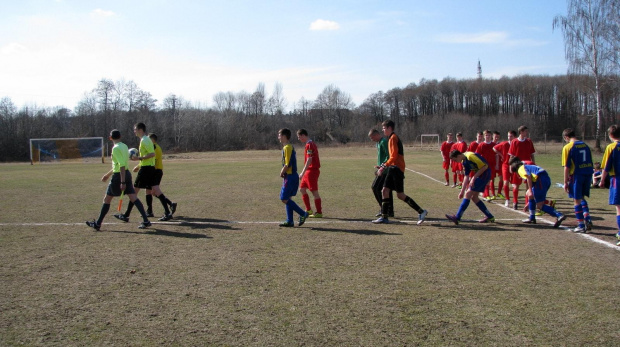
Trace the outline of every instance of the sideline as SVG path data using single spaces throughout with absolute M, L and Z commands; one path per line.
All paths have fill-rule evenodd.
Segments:
M 561 226 L 559 229 L 566 231 L 584 238 L 589 241 L 600 244 L 620 252 L 620 247 L 612 243 L 608 242 L 587 234 L 588 233 L 575 233 L 571 231 L 569 227 Z M 440 184 L 444 185 L 444 182 L 438 180 L 423 173 L 407 168 L 406 170 L 416 174 L 420 175 Z M 507 207 L 502 204 L 491 202 L 490 203 L 494 205 L 508 210 L 513 211 L 525 216 L 530 216 L 526 213 L 521 211 L 516 211 L 511 208 Z M 552 225 L 556 222 L 550 221 L 544 218 L 539 217 L 536 221 L 541 221 L 550 225 Z

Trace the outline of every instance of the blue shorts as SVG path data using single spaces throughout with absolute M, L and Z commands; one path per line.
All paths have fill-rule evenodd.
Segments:
M 484 171 L 484 173 L 474 180 L 474 185 L 469 189 L 476 192 L 482 192 L 486 189 L 485 188 L 490 180 L 492 171 L 488 169 Z
M 610 180 L 609 195 L 609 205 L 620 205 L 620 191 L 617 186 L 617 177 L 615 176 L 611 176 Z
M 284 177 L 280 193 L 280 200 L 289 200 L 291 197 L 296 195 L 298 190 L 299 184 L 299 178 L 298 174 L 295 173 L 287 175 Z
M 546 172 L 541 172 L 538 176 L 537 182 L 533 182 L 532 192 L 534 196 L 535 203 L 544 202 L 546 199 L 546 195 L 551 185 L 551 181 L 550 178 Z
M 574 199 L 582 199 L 585 197 L 589 197 L 590 193 L 590 189 L 592 180 L 592 175 L 574 175 L 570 177 L 568 185 L 568 194 L 569 198 Z

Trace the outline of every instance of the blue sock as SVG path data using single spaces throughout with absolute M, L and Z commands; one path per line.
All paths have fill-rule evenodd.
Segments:
M 287 205 L 291 207 L 293 211 L 297 212 L 300 215 L 305 215 L 306 211 L 304 210 L 292 200 L 288 200 Z M 291 216 L 291 221 L 292 219 L 292 214 Z
M 575 205 L 574 208 L 575 213 L 579 228 L 580 227 L 585 227 L 584 218 L 584 214 L 582 209 L 582 205 Z
M 287 221 L 289 224 L 293 224 L 293 209 L 288 202 L 292 201 L 290 200 L 285 204 L 285 208 L 287 217 Z
M 479 200 L 476 204 L 479 209 L 489 218 L 493 218 L 493 216 L 487 208 L 483 201 Z
M 470 203 L 470 200 L 468 199 L 463 199 L 459 208 L 456 215 L 457 219 L 460 220 L 465 211 L 468 207 Z
M 581 203 L 583 214 L 583 216 L 586 222 L 591 222 L 591 218 L 590 216 L 588 204 L 586 200 L 582 198 Z
M 536 202 L 534 199 L 530 198 L 528 201 L 528 206 L 530 214 L 530 219 L 535 219 L 536 206 Z
M 557 218 L 558 217 L 561 215 L 550 206 L 548 205 L 543 205 L 542 207 L 542 211 L 551 215 Z

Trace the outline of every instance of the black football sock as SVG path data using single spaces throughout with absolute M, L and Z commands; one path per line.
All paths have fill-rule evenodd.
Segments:
M 389 214 L 389 207 L 390 205 L 389 198 L 385 199 L 385 197 L 382 201 L 382 209 L 381 207 L 382 216 L 385 218 L 387 218 Z
M 139 199 L 136 199 L 134 203 L 132 204 L 136 206 L 136 207 L 140 213 L 143 219 L 143 222 L 147 223 L 149 222 L 146 212 L 142 203 Z
M 127 207 L 127 209 L 124 214 L 125 217 L 129 218 L 129 217 L 134 206 L 134 203 L 130 201 Z
M 420 207 L 413 199 L 408 196 L 407 195 L 404 201 L 404 202 L 408 204 L 408 205 L 419 213 L 422 213 L 423 211 Z
M 167 200 L 163 193 L 159 195 L 158 198 L 163 206 L 165 211 L 165 215 L 171 214 L 168 207 Z
M 153 209 L 152 205 L 153 199 L 152 195 L 148 194 L 146 196 L 147 212 L 151 212 L 152 214 Z
M 102 204 L 102 205 L 99 217 L 96 223 L 96 224 L 100 226 L 104 218 L 108 212 L 110 208 L 110 204 L 104 204 L 106 203 Z

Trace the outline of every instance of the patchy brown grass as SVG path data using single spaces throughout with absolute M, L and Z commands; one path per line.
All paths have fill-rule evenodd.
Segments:
M 0 179 L 3 194 L 0 209 L 0 345 L 232 345 L 239 346 L 256 345 L 364 345 L 615 345 L 620 337 L 617 327 L 620 274 L 620 252 L 569 232 L 544 225 L 520 226 L 521 214 L 494 204 L 490 208 L 500 221 L 486 226 L 467 221 L 456 227 L 442 217 L 458 208 L 457 192 L 423 176 L 408 171 L 405 191 L 431 212 L 427 223 L 416 226 L 417 215 L 402 202 L 396 202 L 396 224 L 374 225 L 369 222 L 378 210 L 370 191 L 375 153 L 372 147 L 326 149 L 321 151 L 323 167 L 320 183 L 326 219 L 309 221 L 302 228 L 280 229 L 276 224 L 284 219 L 284 209 L 279 200 L 279 151 L 259 151 L 192 154 L 166 161 L 163 191 L 180 206 L 174 221 L 156 224 L 148 231 L 137 230 L 137 214 L 128 225 L 108 216 L 101 232 L 91 232 L 82 222 L 96 217 L 106 185 L 99 181 L 109 164 L 82 164 L 2 165 Z M 596 228 L 591 235 L 607 243 L 614 242 L 615 214 L 606 203 L 606 190 L 596 190 L 590 200 Z M 437 153 L 407 149 L 407 163 L 410 168 L 439 180 L 443 179 Z M 558 200 L 558 208 L 570 216 L 565 225 L 574 225 L 571 205 L 561 189 L 553 188 L 549 195 Z M 555 183 L 561 175 L 558 155 L 543 155 L 537 161 L 549 170 Z M 464 216 L 469 220 L 478 219 L 480 214 L 473 204 Z M 156 200 L 154 210 L 162 212 Z

